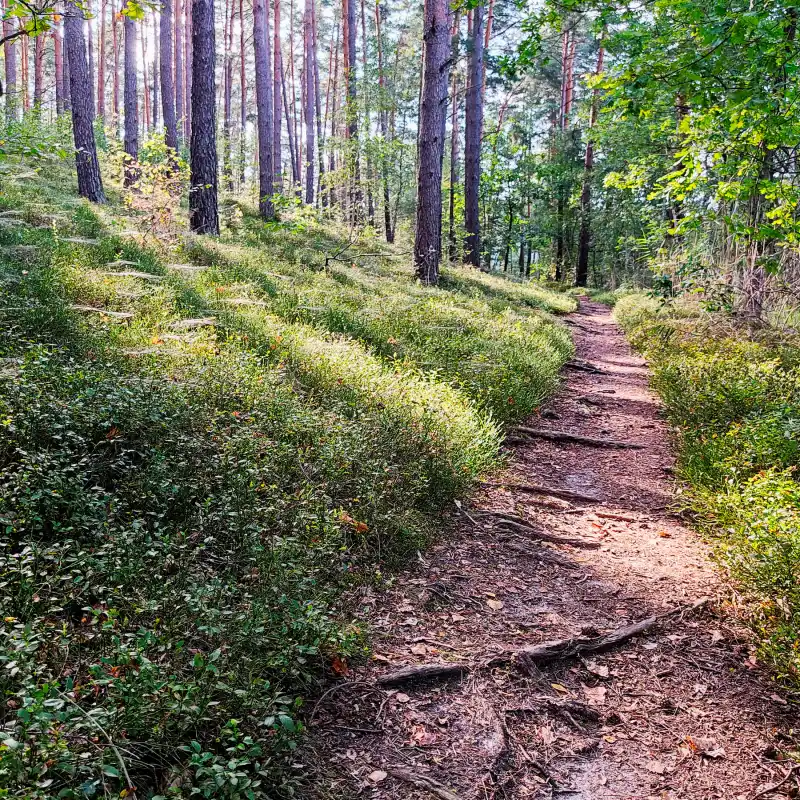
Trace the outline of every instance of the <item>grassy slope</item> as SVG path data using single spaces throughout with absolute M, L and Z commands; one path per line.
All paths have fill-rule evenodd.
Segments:
M 670 419 L 679 431 L 679 469 L 687 484 L 687 503 L 697 514 L 702 527 L 717 543 L 720 557 L 750 602 L 750 619 L 761 641 L 761 657 L 774 669 L 777 677 L 796 689 L 800 680 L 800 588 L 796 577 L 800 571 L 800 488 L 795 477 L 800 461 L 800 349 L 765 331 L 755 340 L 723 319 L 703 316 L 686 306 L 664 307 L 657 301 L 640 294 L 619 299 L 614 312 L 638 348 L 647 353 L 654 370 L 654 384 L 664 401 Z
M 114 233 L 132 225 L 119 204 L 97 211 L 74 199 L 69 166 L 18 182 L 4 180 L 2 209 L 22 211 L 21 225 L 0 216 L 0 476 L 0 599 L 4 620 L 0 624 L 0 794 L 24 798 L 118 796 L 131 779 L 141 798 L 154 796 L 266 797 L 291 791 L 292 775 L 279 768 L 300 727 L 300 696 L 325 670 L 365 651 L 363 633 L 350 624 L 341 593 L 356 581 L 382 581 L 382 570 L 424 541 L 442 507 L 496 461 L 502 424 L 531 413 L 556 386 L 559 367 L 573 352 L 569 336 L 547 313 L 571 310 L 572 299 L 536 286 L 513 284 L 467 270 L 449 269 L 440 290 L 415 286 L 403 256 L 364 256 L 311 219 L 269 228 L 245 213 L 236 230 L 215 241 L 177 240 L 171 247 Z M 76 305 L 134 314 L 129 321 L 75 309 Z M 210 316 L 215 325 L 184 329 L 179 321 Z M 201 270 L 170 270 L 168 263 L 195 263 Z M 97 239 L 98 244 L 65 241 L 75 236 Z M 106 273 L 146 272 L 152 279 Z M 341 253 L 326 269 L 325 254 Z M 135 266 L 105 266 L 122 258 Z

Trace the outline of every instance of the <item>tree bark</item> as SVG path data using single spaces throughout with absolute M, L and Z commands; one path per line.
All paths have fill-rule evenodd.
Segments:
M 233 191 L 232 151 L 232 98 L 233 76 L 233 33 L 234 11 L 233 0 L 225 0 L 225 19 L 223 31 L 223 137 L 222 171 L 223 180 L 229 193 Z
M 4 41 L 5 77 L 5 109 L 7 122 L 12 122 L 17 119 L 17 108 L 18 102 L 16 40 Z M 9 36 L 12 32 L 12 21 L 8 19 L 3 19 L 2 25 L 3 37 Z M 10 0 L 6 0 L 6 8 Z
M 264 219 L 274 218 L 274 209 L 272 200 L 274 175 L 273 156 L 274 132 L 273 84 L 271 71 L 270 30 L 267 0 L 253 0 L 253 11 L 255 64 L 255 82 L 257 111 L 259 186 L 259 212 Z
M 272 88 L 273 98 L 273 152 L 274 190 L 279 192 L 283 184 L 281 136 L 282 112 L 282 89 L 281 42 L 280 38 L 281 30 L 281 7 L 280 0 L 274 0 L 274 31 L 273 54 L 273 84 Z
M 349 192 L 351 220 L 356 221 L 360 216 L 361 203 L 357 97 L 356 68 L 356 27 L 355 0 L 342 0 L 343 38 L 343 75 L 346 95 L 345 110 L 348 167 L 350 188 Z
M 360 0 L 360 6 L 362 37 L 362 77 L 364 84 L 364 104 L 365 136 L 368 142 L 371 136 L 371 89 L 368 74 L 368 54 L 366 26 L 365 0 Z M 367 146 L 366 153 L 366 184 L 367 206 L 367 222 L 374 227 L 375 223 L 375 212 L 373 194 L 373 186 L 374 178 L 371 151 Z
M 305 61 L 303 74 L 305 90 L 304 117 L 306 130 L 305 179 L 305 202 L 310 205 L 314 203 L 314 172 L 315 150 L 315 111 L 314 54 L 313 17 L 313 6 L 314 0 L 305 0 L 304 25 L 304 49 Z
M 64 96 L 65 92 L 63 68 L 63 36 L 60 22 L 56 20 L 52 34 L 54 46 L 55 93 L 56 95 L 56 112 L 57 116 L 63 112 L 64 108 Z
M 318 31 L 316 11 L 316 3 L 312 1 L 312 59 L 314 90 L 317 149 L 318 174 L 317 181 L 317 205 L 320 205 L 321 197 L 320 187 L 324 173 L 323 136 L 322 131 L 321 103 L 320 80 L 318 57 Z
M 129 16 L 125 14 L 123 23 L 124 37 L 124 150 L 126 155 L 124 170 L 124 184 L 128 186 L 133 185 L 138 179 L 137 163 L 138 159 L 138 107 L 136 39 L 137 30 L 135 21 Z
M 482 86 L 484 37 L 483 32 L 483 5 L 478 5 L 473 9 L 471 47 L 468 62 L 468 83 L 465 104 L 465 172 L 464 187 L 465 197 L 466 261 L 475 267 L 480 268 L 481 243 L 480 232 L 479 197 L 481 168 L 481 145 L 483 122 Z
M 83 27 L 83 14 L 72 0 L 66 0 L 64 17 L 65 29 L 65 41 L 70 77 L 69 85 L 71 101 L 73 134 L 76 153 L 76 168 L 79 194 L 93 202 L 104 203 L 105 199 L 97 155 L 93 124 L 94 112 L 94 105 L 88 73 L 86 49 Z
M 151 102 L 149 86 L 148 66 L 147 57 L 147 28 L 143 21 L 141 35 L 142 66 L 143 74 L 143 100 L 144 122 L 143 130 L 145 134 L 151 130 L 152 121 L 151 114 Z
M 287 131 L 292 179 L 292 185 L 297 186 L 300 182 L 300 176 L 297 170 L 298 161 L 296 144 L 293 127 L 291 110 L 288 101 L 288 95 L 286 85 L 286 77 L 281 55 L 279 59 L 280 77 L 283 105 L 286 112 L 285 116 Z
M 29 37 L 23 36 L 20 41 L 20 53 L 21 57 L 20 62 L 20 80 L 23 116 L 27 114 L 30 109 L 29 86 Z M 17 26 L 22 27 L 20 21 Z
M 162 0 L 160 23 L 160 76 L 162 111 L 165 135 L 165 142 L 168 147 L 177 150 L 177 122 L 176 117 L 172 51 L 173 43 L 173 7 L 172 0 Z
M 426 0 L 424 10 L 424 23 L 423 36 L 425 51 L 424 81 L 420 114 L 420 146 L 417 197 L 416 230 L 414 252 L 414 264 L 417 277 L 425 284 L 438 284 L 441 247 L 442 213 L 442 177 L 450 56 L 450 31 L 449 8 L 447 0 Z
M 101 121 L 105 124 L 105 112 L 106 100 L 105 95 L 106 45 L 106 30 L 107 0 L 101 0 L 100 11 L 100 23 L 99 46 L 97 94 L 97 112 Z
M 183 5 L 181 0 L 175 0 L 174 23 L 174 58 L 176 122 L 179 136 L 185 141 L 187 136 L 186 125 L 186 105 L 184 79 L 185 75 L 183 64 L 183 43 L 182 20 Z M 223 46 L 226 43 L 223 38 Z
M 94 35 L 94 29 L 92 17 L 94 9 L 94 0 L 86 0 L 87 18 L 86 23 L 87 45 L 88 63 L 90 87 L 94 104 L 95 90 L 94 81 L 97 74 L 95 60 Z
M 301 141 L 298 135 L 298 120 L 295 75 L 295 51 L 294 28 L 294 0 L 290 0 L 289 31 L 289 64 L 288 75 L 284 73 L 284 79 L 288 78 L 291 91 L 291 107 L 287 109 L 287 115 L 291 123 L 291 136 L 294 142 L 293 159 L 294 157 L 293 171 L 295 191 L 299 188 L 302 179 L 301 162 Z
M 246 65 L 244 1 L 239 0 L 240 40 L 240 91 L 241 95 L 240 114 L 240 155 L 239 174 L 240 186 L 243 190 L 245 183 L 246 157 L 247 119 L 247 88 Z
M 184 46 L 184 73 L 185 77 L 184 84 L 185 103 L 184 108 L 179 111 L 183 116 L 184 122 L 183 128 L 185 141 L 189 141 L 191 136 L 192 118 L 192 101 L 193 51 L 192 42 L 193 20 L 192 0 L 187 0 L 185 7 Z
M 40 110 L 43 97 L 43 72 L 44 52 L 45 38 L 43 34 L 38 36 L 34 40 L 34 106 Z
M 189 217 L 191 231 L 202 234 L 219 234 L 217 182 L 216 109 L 215 84 L 215 43 L 214 0 L 193 0 L 192 13 L 192 45 L 193 57 L 192 80 L 192 113 L 190 153 L 190 174 Z
M 455 224 L 455 205 L 456 191 L 459 175 L 458 163 L 459 159 L 459 104 L 458 93 L 459 85 L 457 68 L 453 68 L 452 77 L 451 100 L 451 136 L 450 159 L 449 214 L 449 231 L 448 235 L 449 251 L 449 262 L 456 263 L 458 256 L 458 251 Z M 452 33 L 452 58 L 454 65 L 458 62 L 460 35 L 460 8 L 456 8 Z
M 115 131 L 118 129 L 120 109 L 119 96 L 119 45 L 118 22 L 118 16 L 116 12 L 116 4 L 115 0 L 111 0 L 112 37 L 113 59 L 113 110 Z
M 153 27 L 153 44 L 152 79 L 152 119 L 154 131 L 158 128 L 159 120 L 159 98 L 160 70 L 159 63 L 160 41 L 157 15 L 154 12 L 152 21 Z
M 598 110 L 598 90 L 594 89 L 591 103 L 586 147 L 584 161 L 584 170 L 580 205 L 581 213 L 578 253 L 578 260 L 576 270 L 576 285 L 583 287 L 587 286 L 591 232 L 591 182 L 593 167 L 593 148 L 594 144 L 592 136 Z M 603 69 L 604 51 L 604 43 L 601 37 L 595 74 L 600 75 Z
M 331 121 L 330 134 L 331 141 L 335 138 L 336 124 L 336 117 L 338 105 L 339 48 L 339 40 L 342 26 L 337 22 L 332 43 L 333 70 L 329 69 L 328 97 L 330 101 L 331 111 L 330 117 Z M 328 173 L 334 173 L 336 166 L 335 148 L 331 146 L 329 151 L 328 168 Z M 329 184 L 328 201 L 331 207 L 336 204 L 336 188 L 332 180 Z M 326 99 L 326 119 L 328 115 L 328 103 Z

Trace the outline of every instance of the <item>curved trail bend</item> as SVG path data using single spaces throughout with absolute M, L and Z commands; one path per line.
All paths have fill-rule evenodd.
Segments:
M 362 596 L 359 607 L 374 636 L 374 659 L 352 672 L 317 705 L 310 728 L 316 798 L 432 798 L 472 800 L 563 797 L 569 800 L 604 800 L 614 798 L 748 799 L 784 778 L 790 765 L 779 753 L 789 721 L 787 707 L 754 663 L 747 640 L 732 622 L 715 613 L 714 599 L 726 591 L 699 538 L 668 511 L 674 489 L 669 476 L 672 460 L 666 427 L 649 387 L 646 365 L 630 349 L 606 307 L 585 300 L 568 320 L 576 337 L 578 363 L 596 365 L 600 373 L 567 367 L 561 390 L 529 427 L 635 443 L 642 449 L 608 449 L 542 439 L 516 444 L 502 479 L 507 484 L 536 484 L 599 499 L 581 502 L 490 485 L 459 513 L 449 533 L 386 593 Z M 603 653 L 569 658 L 522 670 L 508 661 L 510 653 L 546 640 L 598 635 L 704 597 L 713 598 L 708 608 L 667 618 L 650 630 Z M 374 681 L 403 666 L 456 661 L 469 663 L 470 670 L 459 676 L 380 690 Z M 513 514 L 548 534 L 573 538 L 596 549 L 542 542 L 523 527 L 510 527 L 489 510 Z M 794 774 L 766 798 L 786 797 L 796 781 Z

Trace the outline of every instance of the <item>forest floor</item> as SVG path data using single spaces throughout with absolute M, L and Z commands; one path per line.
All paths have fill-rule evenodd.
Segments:
M 616 449 L 526 437 L 521 433 L 510 449 L 507 470 L 457 511 L 440 541 L 380 595 L 363 590 L 359 608 L 372 634 L 373 655 L 368 664 L 354 667 L 324 694 L 308 716 L 314 796 L 467 800 L 490 798 L 734 798 L 743 800 L 794 796 L 798 774 L 785 752 L 795 750 L 790 731 L 791 709 L 759 667 L 748 636 L 730 612 L 731 595 L 701 539 L 671 511 L 675 490 L 668 430 L 649 387 L 647 366 L 629 347 L 606 307 L 586 300 L 568 320 L 575 332 L 578 368 L 567 369 L 562 389 L 529 425 L 536 428 L 631 443 L 640 447 Z M 645 631 L 601 652 L 534 663 L 517 652 L 547 640 L 596 636 L 680 607 Z M 388 676 L 405 666 L 453 664 L 451 677 L 384 685 Z M 552 494 L 521 491 L 512 484 L 550 487 Z M 511 524 L 492 511 L 527 519 L 530 527 Z M 573 544 L 542 542 L 541 534 L 573 539 Z M 701 598 L 710 598 L 701 608 L 688 608 Z

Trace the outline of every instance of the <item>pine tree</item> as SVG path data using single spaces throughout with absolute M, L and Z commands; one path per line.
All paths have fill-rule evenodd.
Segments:
M 175 104 L 175 95 L 173 77 L 173 65 L 172 50 L 173 46 L 172 11 L 173 5 L 172 0 L 162 0 L 160 23 L 160 79 L 162 110 L 165 134 L 165 143 L 169 148 L 177 149 L 177 126 Z
M 465 243 L 467 262 L 476 267 L 480 267 L 481 246 L 480 231 L 479 197 L 481 166 L 481 144 L 483 128 L 483 100 L 482 96 L 484 39 L 483 30 L 483 5 L 477 5 L 472 12 L 472 26 L 468 64 L 468 79 L 465 103 L 465 168 L 464 189 L 466 238 Z
M 255 80 L 257 115 L 259 174 L 259 212 L 264 219 L 271 219 L 275 214 L 272 200 L 274 172 L 272 156 L 273 152 L 273 90 L 271 66 L 269 13 L 266 0 L 253 0 L 253 20 L 255 63 Z
M 124 173 L 124 182 L 126 186 L 134 185 L 138 179 L 137 163 L 138 159 L 138 130 L 139 126 L 138 107 L 137 74 L 137 55 L 136 50 L 137 28 L 135 21 L 130 14 L 125 14 L 123 24 L 124 46 L 124 79 L 123 83 L 124 91 L 123 103 L 124 113 L 124 150 L 126 155 Z

